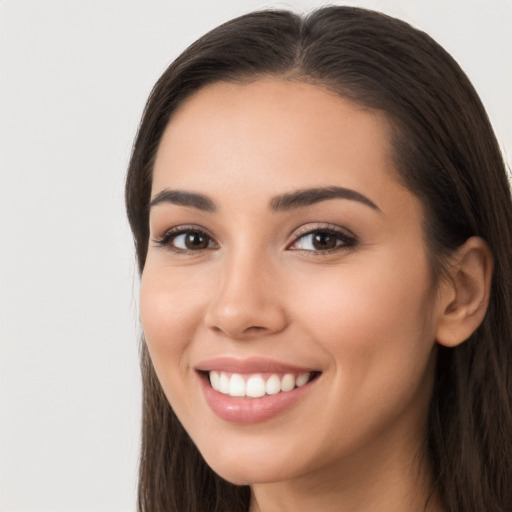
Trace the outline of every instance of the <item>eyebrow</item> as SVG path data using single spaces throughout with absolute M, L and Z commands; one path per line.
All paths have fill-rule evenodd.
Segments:
M 216 212 L 217 208 L 214 202 L 205 195 L 186 191 L 176 190 L 164 189 L 155 196 L 151 201 L 149 205 L 150 208 L 162 203 L 169 203 L 188 207 L 192 207 L 204 211 L 212 213 Z
M 290 193 L 281 195 L 273 198 L 270 204 L 270 209 L 276 212 L 280 212 L 298 208 L 306 207 L 326 200 L 335 199 L 344 199 L 356 201 L 382 213 L 380 209 L 375 203 L 365 196 L 354 190 L 346 188 L 333 186 L 323 187 L 300 190 Z
M 354 190 L 346 188 L 334 186 L 328 187 L 320 187 L 300 190 L 290 193 L 280 195 L 273 198 L 270 202 L 269 206 L 271 211 L 276 212 L 281 212 L 304 207 L 310 206 L 323 201 L 333 199 L 345 199 L 359 202 L 381 213 L 380 208 L 372 201 L 362 194 Z M 162 203 L 169 203 L 181 206 L 192 207 L 210 213 L 215 213 L 218 209 L 214 201 L 205 195 L 198 193 L 179 190 L 164 189 L 153 198 L 149 204 L 150 208 Z

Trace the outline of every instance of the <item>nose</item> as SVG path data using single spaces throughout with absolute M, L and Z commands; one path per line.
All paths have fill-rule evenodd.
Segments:
M 234 340 L 246 340 L 278 333 L 284 330 L 287 325 L 286 314 L 276 275 L 276 270 L 272 271 L 271 266 L 263 257 L 246 256 L 240 255 L 224 262 L 224 266 L 216 277 L 217 288 L 206 312 L 205 321 L 207 327 Z

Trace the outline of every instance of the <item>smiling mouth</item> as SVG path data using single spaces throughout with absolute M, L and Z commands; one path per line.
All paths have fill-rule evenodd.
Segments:
M 307 384 L 318 377 L 321 372 L 316 371 L 296 373 L 248 374 L 243 374 L 212 370 L 213 371 L 202 372 L 213 389 L 222 394 L 233 397 L 261 398 L 267 395 L 273 395 L 285 393 L 292 391 Z

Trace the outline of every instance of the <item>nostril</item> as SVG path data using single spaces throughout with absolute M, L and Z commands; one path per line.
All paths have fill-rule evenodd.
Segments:
M 255 333 L 259 333 L 266 330 L 266 328 L 265 327 L 257 326 L 252 326 L 245 329 L 244 333 L 249 333 L 253 332 Z
M 218 334 L 223 334 L 233 339 L 252 339 L 252 338 L 280 332 L 287 326 L 287 320 L 285 314 L 279 303 L 271 302 L 266 304 L 258 302 L 252 299 L 246 299 L 228 300 L 225 296 L 224 299 L 212 302 L 206 313 L 204 320 L 206 327 Z

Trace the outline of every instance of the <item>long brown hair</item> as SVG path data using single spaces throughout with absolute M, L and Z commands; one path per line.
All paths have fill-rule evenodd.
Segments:
M 436 380 L 429 413 L 428 449 L 435 478 L 435 485 L 447 512 L 503 512 L 512 510 L 512 416 L 511 412 L 512 316 L 512 205 L 505 167 L 487 115 L 472 85 L 451 56 L 426 34 L 401 21 L 365 9 L 330 6 L 303 17 L 284 11 L 264 11 L 245 15 L 221 25 L 191 45 L 163 74 L 150 95 L 133 149 L 126 185 L 127 211 L 135 241 L 140 272 L 144 267 L 149 235 L 148 214 L 154 158 L 164 130 L 178 104 L 191 93 L 211 82 L 222 81 L 240 82 L 268 75 L 316 83 L 366 106 L 385 112 L 393 127 L 396 168 L 405 185 L 420 198 L 426 210 L 425 229 L 433 270 L 441 275 L 445 256 L 472 235 L 482 236 L 490 246 L 495 263 L 490 304 L 482 326 L 464 343 L 452 349 L 439 347 Z M 169 406 L 157 379 L 143 339 L 140 356 L 143 376 L 143 428 L 138 503 L 140 512 L 247 512 L 250 495 L 248 487 L 237 487 L 223 480 L 208 467 Z

